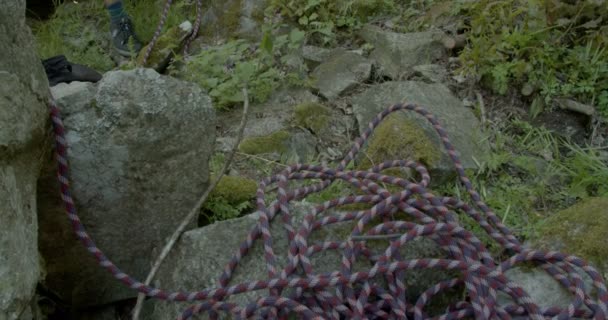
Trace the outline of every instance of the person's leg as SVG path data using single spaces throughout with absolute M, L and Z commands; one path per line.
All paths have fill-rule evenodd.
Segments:
M 129 16 L 124 10 L 122 0 L 104 0 L 104 4 L 110 16 L 110 28 L 113 44 L 116 50 L 122 55 L 127 56 L 131 56 L 131 50 L 130 43 L 132 43 L 132 50 L 137 54 L 140 50 L 142 46 L 140 41 L 136 35 Z

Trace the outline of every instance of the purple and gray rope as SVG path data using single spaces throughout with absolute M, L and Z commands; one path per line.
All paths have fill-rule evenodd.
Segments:
M 79 239 L 102 267 L 127 286 L 150 297 L 170 301 L 200 301 L 184 311 L 177 319 L 187 319 L 205 312 L 213 319 L 224 313 L 240 319 L 255 318 L 286 319 L 291 313 L 305 319 L 464 319 L 509 319 L 522 316 L 531 319 L 570 319 L 574 317 L 599 320 L 608 318 L 608 294 L 603 277 L 592 267 L 577 257 L 560 253 L 525 249 L 474 190 L 446 133 L 434 116 L 421 107 L 411 104 L 396 104 L 381 112 L 355 142 L 348 154 L 335 169 L 310 164 L 295 164 L 275 175 L 264 179 L 259 185 L 256 199 L 259 221 L 244 240 L 218 279 L 218 286 L 194 292 L 169 291 L 146 285 L 123 272 L 106 257 L 89 236 L 79 218 L 69 189 L 68 148 L 59 108 L 51 100 L 50 109 L 56 140 L 56 154 L 61 195 L 70 221 Z M 427 189 L 431 179 L 425 166 L 412 161 L 398 160 L 388 161 L 365 171 L 346 169 L 375 129 L 387 115 L 400 110 L 415 112 L 423 116 L 432 124 L 453 162 L 461 182 L 473 201 L 473 206 L 455 198 L 434 195 Z M 521 263 L 533 263 L 538 265 L 573 294 L 574 298 L 569 306 L 539 307 L 522 288 L 505 276 L 505 271 Z M 305 216 L 301 224 L 295 226 L 289 204 L 324 189 L 334 181 L 343 181 L 361 190 L 362 194 L 334 199 L 318 205 Z M 231 284 L 233 272 L 258 240 L 262 241 L 268 273 L 268 278 L 245 283 Z M 407 301 L 405 279 L 408 270 L 435 269 L 449 270 L 460 276 L 436 284 L 425 291 L 414 301 Z M 504 261 L 495 260 L 478 238 L 458 224 L 457 214 L 464 214 L 474 219 L 490 237 L 512 255 Z M 400 254 L 400 248 L 418 237 L 432 239 L 444 252 L 445 258 L 404 259 Z M 455 301 L 443 314 L 431 317 L 424 310 L 437 294 L 451 288 L 461 288 L 467 292 L 465 301 Z M 278 266 L 270 225 L 278 215 L 289 240 L 288 263 L 282 269 Z M 349 237 L 340 241 L 312 243 L 310 239 L 313 233 L 333 224 L 352 221 L 354 226 Z M 341 269 L 330 273 L 317 273 L 311 261 L 313 256 L 327 250 L 336 250 L 341 253 Z M 244 306 L 224 301 L 232 295 L 268 289 L 268 294 Z M 390 242 L 382 254 L 374 254 L 366 244 L 366 238 L 391 234 Z M 418 173 L 421 181 L 415 182 L 382 174 L 388 168 L 409 168 Z M 330 210 L 348 204 L 367 204 L 369 209 L 354 211 Z M 278 189 L 278 199 L 267 203 L 265 189 L 275 183 Z M 317 184 L 290 188 L 290 182 L 307 179 L 322 180 Z M 512 304 L 500 305 L 497 301 L 498 291 L 512 298 Z M 362 271 L 354 271 L 355 261 L 368 261 L 371 267 Z M 584 288 L 581 270 L 591 279 L 593 288 Z M 389 191 L 385 185 L 397 186 L 399 191 Z

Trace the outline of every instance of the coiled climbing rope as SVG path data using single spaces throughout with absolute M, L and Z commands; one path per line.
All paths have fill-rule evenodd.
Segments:
M 221 274 L 216 287 L 193 292 L 170 291 L 146 285 L 121 271 L 93 242 L 79 218 L 70 191 L 65 131 L 58 106 L 50 100 L 50 109 L 56 140 L 56 154 L 61 195 L 70 221 L 79 239 L 102 267 L 127 286 L 150 297 L 170 301 L 190 301 L 195 303 L 176 318 L 187 319 L 204 312 L 214 320 L 224 313 L 238 319 L 286 319 L 290 313 L 305 319 L 510 319 L 514 317 L 567 319 L 578 318 L 602 320 L 607 318 L 608 293 L 603 278 L 595 269 L 579 258 L 557 252 L 532 250 L 524 247 L 483 201 L 472 186 L 446 133 L 434 116 L 421 107 L 411 104 L 396 104 L 381 112 L 355 142 L 349 152 L 336 168 L 296 163 L 259 183 L 256 200 L 259 219 Z M 453 162 L 460 181 L 472 200 L 470 204 L 452 197 L 434 195 L 428 188 L 430 181 L 429 173 L 423 165 L 407 160 L 387 161 L 366 171 L 346 170 L 374 130 L 387 115 L 400 110 L 418 113 L 432 124 Z M 523 262 L 531 262 L 543 269 L 571 293 L 573 298 L 568 306 L 539 307 L 519 285 L 509 280 L 504 272 Z M 294 223 L 289 204 L 321 190 L 338 180 L 346 182 L 362 191 L 362 195 L 341 197 L 318 205 L 298 224 Z M 268 278 L 244 283 L 231 284 L 232 274 L 257 241 L 262 241 L 268 274 Z M 459 276 L 436 284 L 411 301 L 407 299 L 405 281 L 409 270 L 434 269 L 451 270 Z M 495 242 L 506 250 L 510 256 L 502 261 L 494 259 L 478 238 L 458 224 L 457 214 L 464 214 L 474 219 Z M 404 259 L 398 249 L 418 238 L 429 238 L 443 249 L 444 258 Z M 429 316 L 425 309 L 436 295 L 450 288 L 461 288 L 466 291 L 466 299 L 455 301 L 441 315 Z M 310 235 L 334 223 L 353 221 L 352 233 L 342 241 L 310 243 Z M 289 245 L 287 266 L 278 268 L 270 225 L 278 216 L 284 226 Z M 311 257 L 327 250 L 336 250 L 341 253 L 341 268 L 329 273 L 319 273 L 311 263 Z M 391 240 L 382 254 L 373 256 L 364 238 L 392 234 Z M 244 306 L 224 301 L 231 296 L 258 290 L 268 293 Z M 409 168 L 418 173 L 419 182 L 382 174 L 388 168 Z M 353 203 L 367 203 L 371 209 L 345 212 L 329 209 Z M 292 181 L 314 179 L 322 181 L 310 186 L 290 187 Z M 274 201 L 267 201 L 265 189 L 276 184 L 278 196 Z M 362 271 L 353 271 L 354 261 L 369 261 L 370 268 Z M 511 304 L 499 304 L 496 297 L 500 291 L 512 298 Z M 593 288 L 585 288 L 582 272 L 591 279 Z M 396 213 L 408 215 L 407 221 L 394 219 Z M 384 185 L 398 186 L 399 191 L 389 191 Z

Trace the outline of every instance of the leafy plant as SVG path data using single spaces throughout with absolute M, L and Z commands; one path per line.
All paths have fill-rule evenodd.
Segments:
M 288 79 L 291 84 L 302 83 L 302 77 L 298 71 L 288 64 L 288 58 L 296 49 L 300 48 L 304 41 L 304 33 L 294 28 L 289 34 L 277 36 L 272 41 L 271 29 L 267 27 L 259 47 L 244 40 L 233 40 L 219 46 L 211 47 L 186 61 L 183 77 L 197 83 L 207 90 L 219 108 L 228 108 L 235 104 L 243 101 L 242 88 L 246 83 L 252 102 L 264 102 L 277 87 Z
M 323 45 L 335 43 L 339 31 L 344 31 L 348 33 L 355 30 L 370 19 L 380 14 L 395 11 L 396 5 L 393 0 L 284 0 L 271 0 L 271 3 L 267 10 L 270 15 L 278 12 L 289 20 L 305 30 L 310 37 L 312 41 Z
M 210 199 L 205 203 L 201 213 L 204 220 L 204 224 L 211 224 L 220 221 L 232 219 L 236 218 L 242 215 L 245 211 L 250 209 L 253 207 L 250 201 L 244 201 L 235 205 L 230 203 L 222 197 L 215 197 Z

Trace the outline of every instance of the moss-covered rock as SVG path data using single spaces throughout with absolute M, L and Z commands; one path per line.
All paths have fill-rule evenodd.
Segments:
M 240 144 L 238 148 L 240 152 L 248 154 L 253 154 L 274 153 L 272 152 L 282 153 L 287 150 L 287 143 L 290 137 L 290 133 L 285 130 L 281 130 L 265 136 L 253 137 L 245 138 Z
M 567 209 L 561 211 L 542 222 L 538 229 L 538 234 L 534 242 L 536 246 L 544 249 L 561 251 L 562 253 L 572 254 L 584 259 L 598 269 L 599 272 L 606 278 L 608 275 L 608 238 L 606 234 L 608 231 L 608 198 L 603 197 L 599 198 L 589 198 Z
M 299 105 L 295 107 L 294 112 L 294 120 L 297 125 L 309 129 L 318 134 L 322 130 L 326 127 L 329 121 L 330 115 L 330 110 L 321 104 L 313 102 L 308 102 Z
M 192 31 L 192 24 L 187 21 L 180 25 L 171 28 L 166 32 L 160 36 L 151 53 L 145 66 L 153 68 L 161 73 L 166 68 L 171 58 L 174 54 L 180 50 L 185 40 Z M 150 44 L 149 42 L 139 53 L 137 59 L 137 64 L 141 66 L 143 63 L 144 58 Z
M 230 204 L 235 205 L 254 198 L 256 193 L 257 185 L 256 181 L 245 177 L 224 175 L 220 180 L 218 184 L 210 194 L 210 198 L 221 197 L 226 200 Z
M 405 101 L 419 105 L 434 115 L 444 129 L 458 154 L 462 165 L 464 169 L 477 169 L 476 159 L 485 159 L 489 149 L 487 142 L 482 133 L 480 124 L 471 111 L 462 105 L 461 101 L 446 86 L 436 83 L 430 84 L 418 81 L 406 81 L 402 82 L 386 82 L 374 85 L 362 92 L 353 96 L 352 101 L 353 112 L 359 125 L 359 132 L 364 132 L 368 127 L 369 123 L 375 119 L 378 114 L 393 104 Z M 426 162 L 432 178 L 431 183 L 436 186 L 447 181 L 456 175 L 454 164 L 435 129 L 425 117 L 413 111 L 400 111 L 394 113 L 405 115 L 405 118 L 398 118 L 406 123 L 406 127 L 410 128 L 409 133 L 419 137 L 428 137 L 423 143 L 417 143 L 415 139 L 411 140 L 419 147 L 409 147 L 420 154 L 414 157 L 420 159 L 433 160 L 426 148 L 434 150 L 440 154 L 440 159 L 435 162 Z M 383 161 L 396 159 L 392 157 L 381 159 Z M 424 142 L 428 147 L 420 147 Z M 414 130 L 414 126 L 419 129 Z M 406 117 L 409 121 L 405 121 Z
M 417 161 L 429 166 L 434 166 L 440 159 L 440 153 L 433 145 L 432 141 L 414 120 L 408 119 L 403 113 L 396 113 L 388 116 L 375 130 L 369 140 L 366 150 L 366 154 L 361 160 L 359 167 L 363 169 L 367 169 L 374 165 L 389 160 L 408 159 Z

